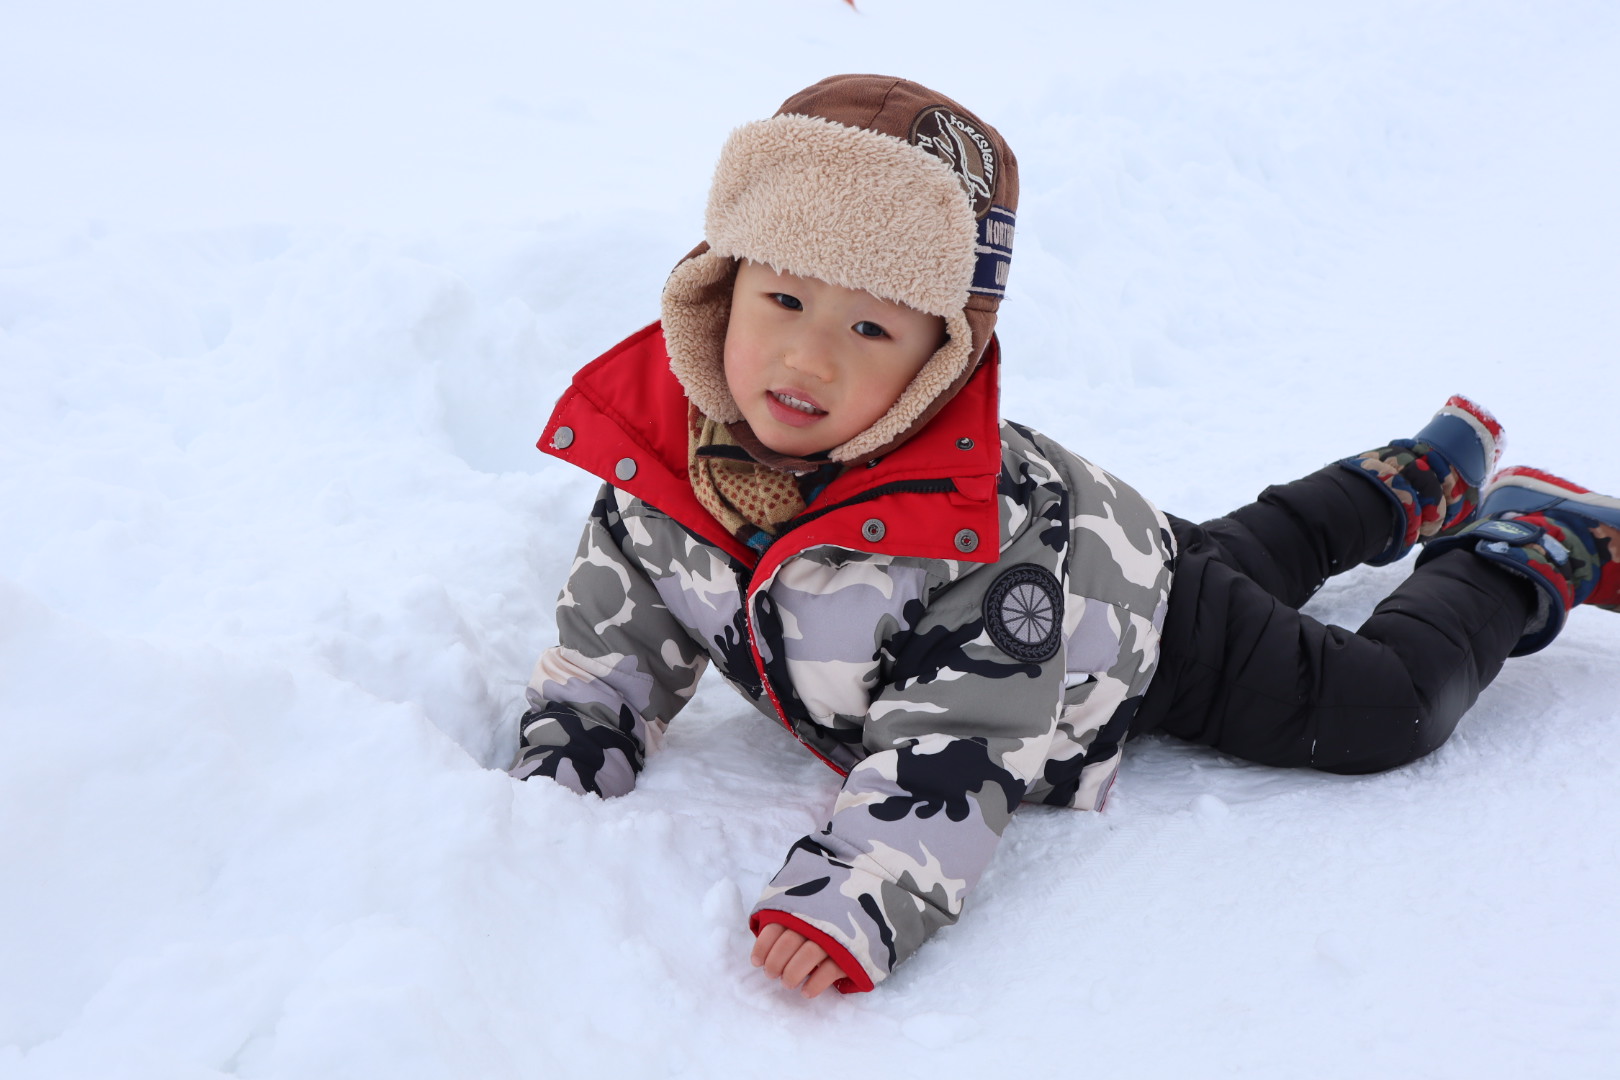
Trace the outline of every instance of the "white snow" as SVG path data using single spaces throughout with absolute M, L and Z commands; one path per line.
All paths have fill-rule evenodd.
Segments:
M 595 484 L 532 449 L 547 411 L 574 369 L 654 316 L 662 275 L 698 238 L 707 175 L 724 134 L 823 74 L 860 69 L 906 74 L 950 93 L 999 126 L 1020 156 L 1023 196 L 1004 332 L 1007 413 L 1058 437 L 1184 517 L 1212 516 L 1321 463 L 1412 431 L 1454 390 L 1474 394 L 1507 423 L 1509 456 L 1620 493 L 1613 410 L 1620 397 L 1620 9 L 1601 1 L 1012 0 L 830 0 L 447 4 L 62 0 L 7 11 L 0 42 L 0 1077 L 161 1078 L 1110 1075 L 1124 1077 L 1609 1077 L 1620 1060 L 1620 616 L 1580 610 L 1552 649 L 1511 664 L 1440 753 L 1394 774 L 1350 779 L 1255 768 L 1162 739 L 1133 746 L 1106 813 L 1020 812 L 967 914 L 872 995 L 802 1001 L 749 967 L 744 913 L 793 840 L 823 822 L 837 778 L 709 681 L 628 797 L 605 803 L 504 776 L 529 665 L 554 632 L 551 611 Z M 1313 603 L 1318 616 L 1354 626 L 1409 569 L 1348 574 Z

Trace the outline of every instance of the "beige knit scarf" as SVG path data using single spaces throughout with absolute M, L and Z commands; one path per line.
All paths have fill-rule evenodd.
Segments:
M 737 441 L 726 426 L 706 417 L 694 406 L 689 406 L 689 482 L 700 503 L 735 539 L 762 552 L 788 523 L 806 510 L 808 503 L 842 467 L 833 464 L 802 478 L 758 463 Z

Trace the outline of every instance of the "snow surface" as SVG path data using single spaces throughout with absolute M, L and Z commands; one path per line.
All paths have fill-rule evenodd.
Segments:
M 1620 387 L 1620 9 L 1600 0 L 1055 1 L 827 0 L 448 4 L 61 0 L 8 9 L 0 38 L 0 1076 L 29 1078 L 757 1076 L 1490 1077 L 1620 1075 L 1619 617 L 1582 610 L 1552 649 L 1509 667 L 1442 751 L 1392 775 L 1349 779 L 1255 768 L 1162 739 L 1133 746 L 1107 813 L 1021 812 L 967 914 L 872 995 L 802 1001 L 749 968 L 743 913 L 794 839 L 824 820 L 837 779 L 716 683 L 706 685 L 630 797 L 605 803 L 505 777 L 521 687 L 540 648 L 594 483 L 532 450 L 545 414 L 574 368 L 654 316 L 662 274 L 698 237 L 707 174 L 724 133 L 826 73 L 877 69 L 933 83 L 997 124 L 1020 154 L 1024 195 L 1004 332 L 1007 413 L 1057 436 L 1183 516 L 1212 516 L 1323 462 L 1414 430 L 1451 391 L 1467 390 L 1509 427 L 1509 458 L 1620 492 L 1612 416 Z M 1313 602 L 1320 617 L 1354 626 L 1408 570 L 1351 573 Z

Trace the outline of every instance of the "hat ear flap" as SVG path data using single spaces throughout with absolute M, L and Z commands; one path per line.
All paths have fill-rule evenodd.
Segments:
M 724 375 L 724 346 L 737 267 L 736 260 L 712 253 L 704 243 L 674 268 L 665 285 L 662 300 L 662 326 L 671 368 L 694 405 L 706 416 L 724 425 L 740 421 L 743 415 L 731 395 Z

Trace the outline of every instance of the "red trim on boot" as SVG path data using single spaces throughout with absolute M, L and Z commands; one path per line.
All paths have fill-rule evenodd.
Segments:
M 1611 559 L 1601 570 L 1597 583 L 1585 602 L 1589 605 L 1612 611 L 1620 611 L 1620 559 Z M 1620 550 L 1620 535 L 1610 539 L 1610 552 Z
M 1494 485 L 1505 477 L 1516 476 L 1527 477 L 1575 494 L 1595 494 L 1591 490 L 1552 473 L 1537 468 L 1526 466 L 1514 466 L 1500 470 L 1491 479 L 1490 484 Z
M 1464 395 L 1456 393 L 1447 400 L 1446 405 L 1467 412 L 1489 431 L 1495 446 L 1495 453 L 1491 462 L 1487 463 L 1487 473 L 1499 458 L 1505 443 L 1502 425 L 1488 409 Z

